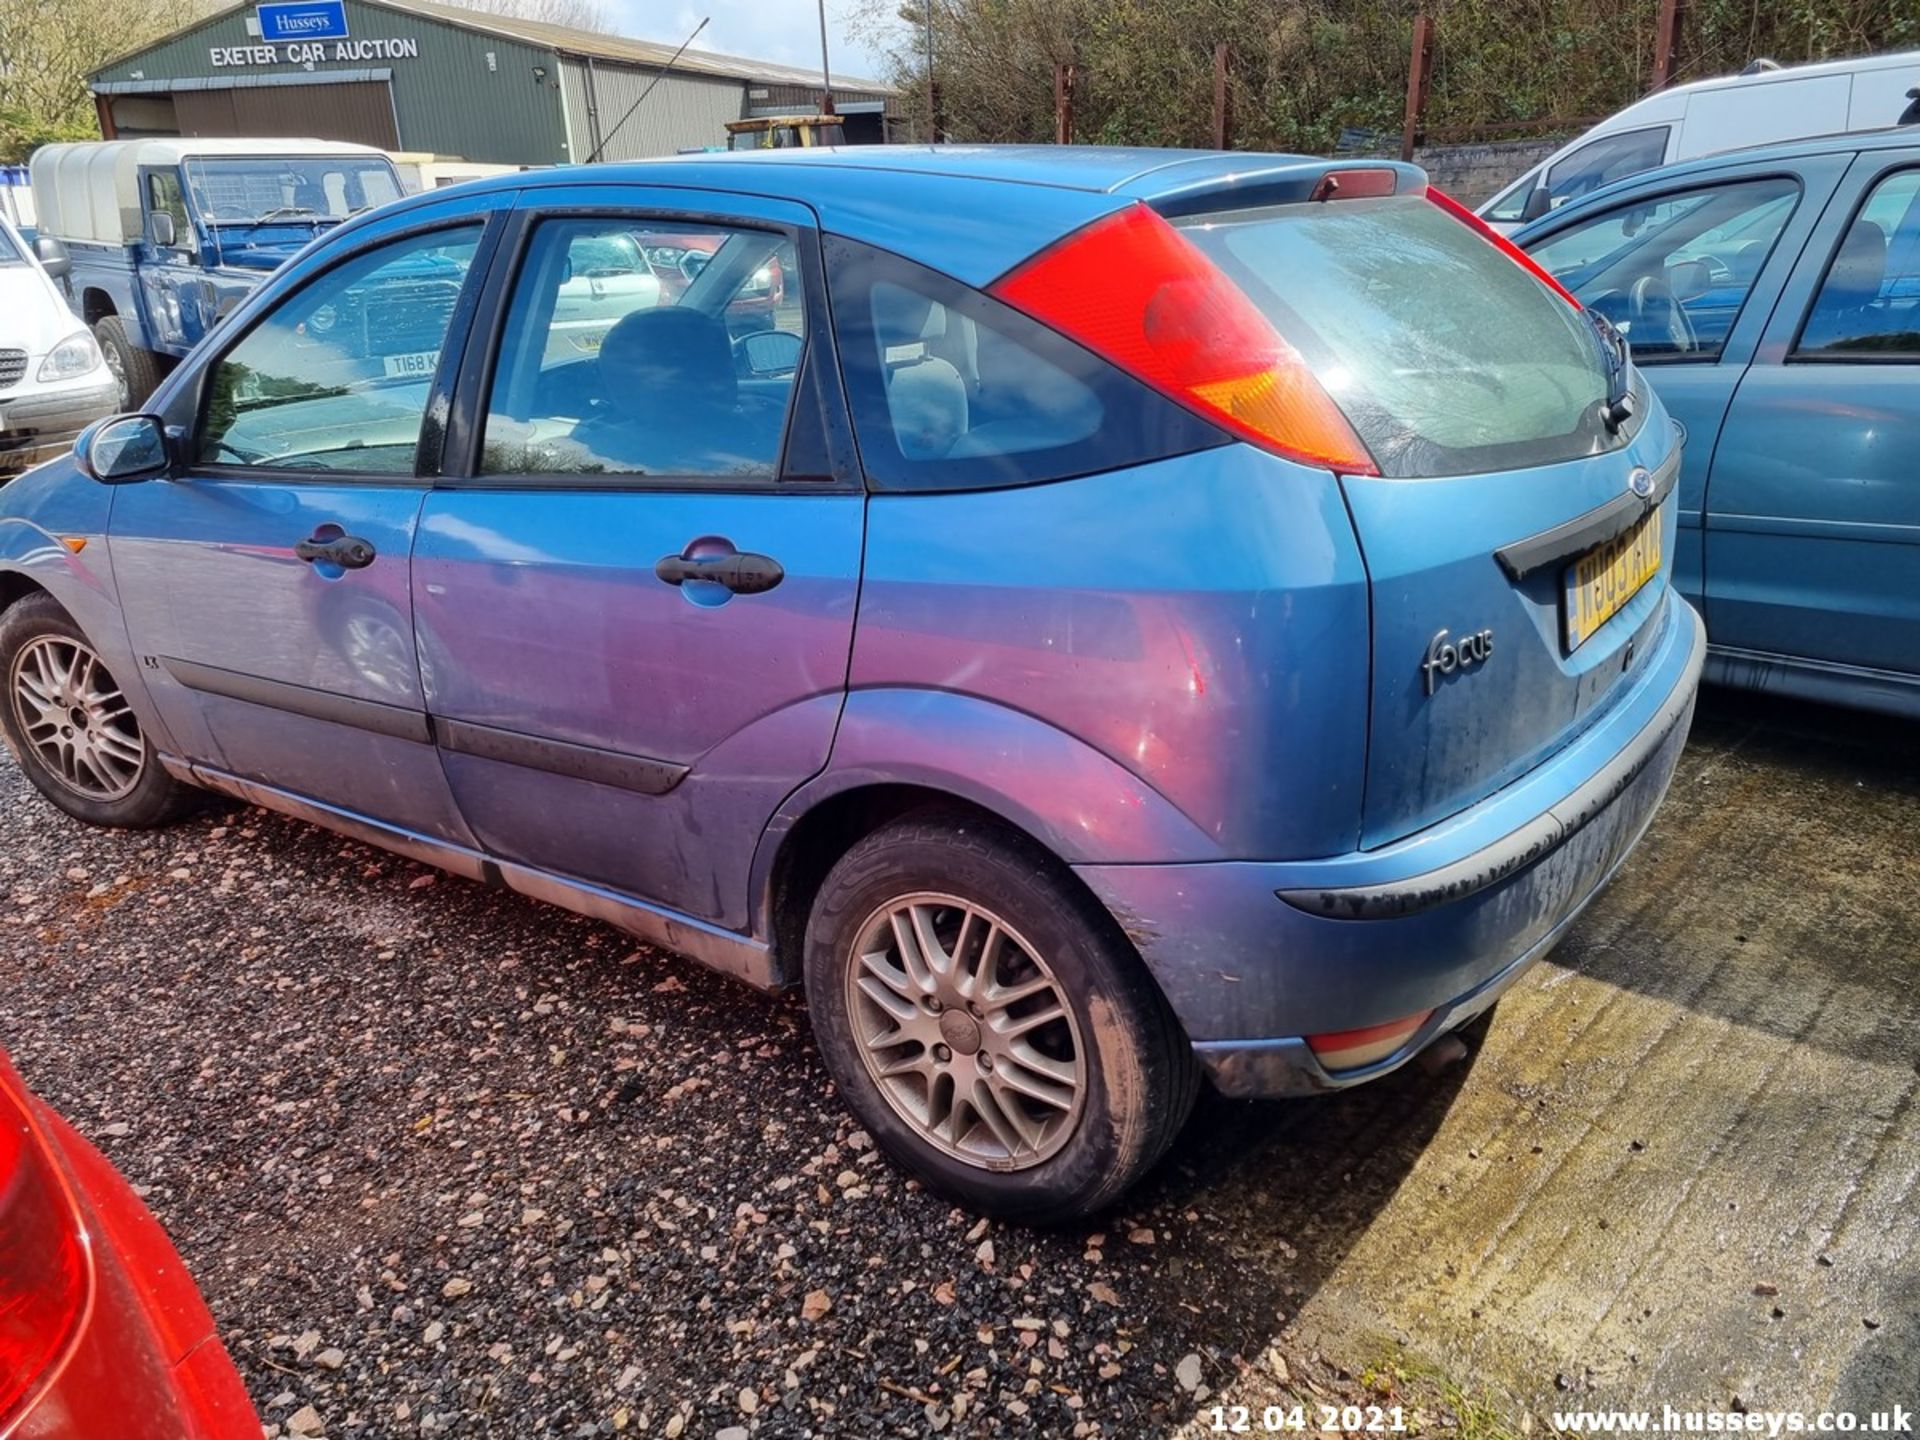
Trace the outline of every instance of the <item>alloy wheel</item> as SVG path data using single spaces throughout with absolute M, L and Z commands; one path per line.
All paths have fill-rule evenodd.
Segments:
M 1053 1157 L 1072 1139 L 1085 1105 L 1087 1050 L 1065 992 L 1042 956 L 1002 919 L 980 905 L 951 896 L 925 892 L 888 901 L 862 924 L 846 971 L 848 1012 L 867 1071 L 892 1109 L 927 1143 L 964 1162 L 995 1171 L 1023 1170 Z
M 48 775 L 76 794 L 93 801 L 116 801 L 134 791 L 146 769 L 149 752 L 130 705 L 98 656 L 87 645 L 64 636 L 47 635 L 28 642 L 16 655 L 7 687 L 21 735 Z

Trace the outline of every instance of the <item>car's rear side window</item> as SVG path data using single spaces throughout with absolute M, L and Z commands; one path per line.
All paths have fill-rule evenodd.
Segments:
M 1039 483 L 1130 466 L 1227 442 L 1224 433 L 1066 338 L 952 278 L 874 248 L 833 236 L 826 247 L 840 347 L 865 470 L 877 489 L 951 490 Z
M 1601 349 L 1582 315 L 1474 231 L 1424 198 L 1408 196 L 1292 205 L 1194 215 L 1176 220 L 1183 234 L 1232 277 L 1302 355 L 1368 446 L 1383 475 L 1406 477 L 1437 476 L 1542 464 L 1598 453 L 1622 443 L 1604 424 L 1609 379 Z

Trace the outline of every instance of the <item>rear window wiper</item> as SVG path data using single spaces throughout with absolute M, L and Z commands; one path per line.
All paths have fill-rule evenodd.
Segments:
M 1603 418 L 1610 431 L 1618 433 L 1635 412 L 1631 378 L 1630 348 L 1626 339 L 1607 318 L 1591 307 L 1582 307 L 1581 311 L 1595 340 L 1607 377 L 1607 390 Z

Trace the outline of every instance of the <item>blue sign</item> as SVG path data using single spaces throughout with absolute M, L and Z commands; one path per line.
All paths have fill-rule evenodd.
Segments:
M 287 3 L 261 3 L 257 7 L 262 39 L 268 42 L 285 42 L 327 39 L 344 39 L 349 35 L 343 0 L 287 0 Z

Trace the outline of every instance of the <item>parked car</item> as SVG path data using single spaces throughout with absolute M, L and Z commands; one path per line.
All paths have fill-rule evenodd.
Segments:
M 312 239 L 350 216 L 400 197 L 401 186 L 391 159 L 369 146 L 315 140 L 170 138 L 47 145 L 34 152 L 31 168 L 41 258 L 69 270 L 61 281 L 71 307 L 92 329 L 120 388 L 122 409 L 139 408 L 172 365 L 189 352 L 261 280 Z
M 1681 478 L 1675 583 L 1704 613 L 1710 641 L 1707 676 L 1726 683 L 1920 716 L 1920 267 L 1920 133 L 1893 133 L 1845 136 L 1729 154 L 1636 176 L 1522 231 L 1517 240 L 1580 299 L 1618 324 L 1663 400 L 1688 431 L 1692 463 Z
M 186 1268 L 159 1224 L 120 1175 L 91 1145 L 27 1090 L 4 1053 L 0 1051 L 0 1436 L 10 1440 L 88 1440 L 136 1432 L 182 1440 L 259 1440 L 261 1425 Z
M 0 342 L 0 483 L 20 470 L 66 451 L 83 427 L 118 408 L 119 393 L 90 332 L 68 309 L 54 281 L 36 260 L 17 230 L 0 216 L 0 312 L 8 316 Z
M 1869 131 L 1913 123 L 1920 109 L 1911 102 L 1920 73 L 1920 50 L 1782 68 L 1757 66 L 1741 73 L 1659 90 L 1606 119 L 1554 153 L 1479 208 L 1480 216 L 1507 232 L 1612 183 L 1672 163 L 1741 148 L 1826 135 Z
M 1 496 L 0 581 L 0 715 L 34 785 L 69 814 L 100 824 L 158 825 L 207 786 L 610 921 L 770 990 L 804 982 L 826 1066 L 860 1120 L 899 1162 L 968 1205 L 1029 1220 L 1087 1213 L 1118 1197 L 1172 1142 L 1204 1073 L 1232 1095 L 1309 1094 L 1381 1076 L 1483 1013 L 1565 930 L 1650 823 L 1687 732 L 1702 652 L 1698 618 L 1668 585 L 1680 448 L 1666 414 L 1608 332 L 1405 165 L 1055 147 L 907 152 L 875 148 L 833 157 L 702 157 L 473 183 L 348 222 L 270 281 L 134 416 L 101 423 L 75 454 Z M 676 304 L 636 308 L 591 356 L 554 357 L 548 339 L 573 248 L 665 218 L 723 239 Z M 316 313 L 365 305 L 425 264 L 463 269 L 461 296 L 409 349 L 437 357 L 426 374 L 312 338 Z M 726 310 L 772 257 L 787 277 L 786 329 L 728 340 Z

